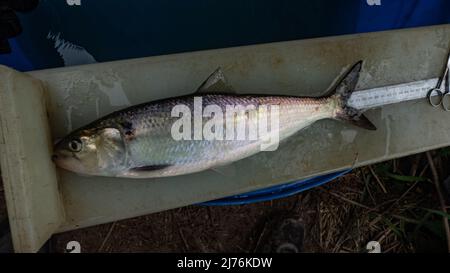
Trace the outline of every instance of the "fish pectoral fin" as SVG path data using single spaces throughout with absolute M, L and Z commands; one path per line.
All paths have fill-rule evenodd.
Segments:
M 208 93 L 216 93 L 235 94 L 234 88 L 230 85 L 229 85 L 225 76 L 221 68 L 219 67 L 203 82 L 197 90 L 195 94 Z
M 129 170 L 132 172 L 148 172 L 160 170 L 167 168 L 171 166 L 170 164 L 162 164 L 160 165 L 152 165 L 136 167 Z

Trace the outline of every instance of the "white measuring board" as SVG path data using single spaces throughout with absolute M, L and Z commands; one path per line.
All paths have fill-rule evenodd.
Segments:
M 385 105 L 398 103 L 418 99 L 426 99 L 428 92 L 437 85 L 438 78 L 434 78 L 432 79 L 424 80 L 401 84 L 363 90 L 354 92 L 350 98 L 348 104 L 353 107 L 359 109 L 367 109 L 379 107 Z

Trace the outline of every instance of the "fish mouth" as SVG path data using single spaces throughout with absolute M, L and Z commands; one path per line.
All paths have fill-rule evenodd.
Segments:
M 62 154 L 51 154 L 51 159 L 53 163 L 56 167 L 67 170 L 77 172 L 84 173 L 81 169 L 79 164 L 75 164 L 79 161 L 76 157 L 67 157 L 66 155 Z

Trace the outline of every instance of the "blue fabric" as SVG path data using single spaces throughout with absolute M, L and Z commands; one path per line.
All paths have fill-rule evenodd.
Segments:
M 352 170 L 345 170 L 343 171 L 337 172 L 312 178 L 289 183 L 264 189 L 216 200 L 202 203 L 199 205 L 212 206 L 242 205 L 288 197 L 310 189 L 315 187 L 320 186 L 333 180 L 351 171 Z
M 6 54 L 0 55 L 0 64 L 15 68 L 16 69 L 22 71 L 29 71 L 34 70 L 34 68 L 30 61 L 27 58 L 15 39 L 10 39 L 9 41 L 11 49 L 11 53 L 10 54 Z
M 450 23 L 450 1 L 446 0 L 381 0 L 381 6 L 372 6 L 362 3 L 367 1 L 361 1 L 357 19 L 354 31 L 355 33 L 366 32 L 379 31 L 383 30 L 425 26 L 440 24 Z
M 47 38 L 49 33 L 58 34 L 67 41 L 83 47 L 99 62 L 207 49 L 327 36 L 449 23 L 450 19 L 450 1 L 444 0 L 350 0 L 344 1 L 312 0 L 249 0 L 245 1 L 237 0 L 218 1 L 202 0 L 145 0 L 97 0 L 95 1 L 81 1 L 81 6 L 68 6 L 65 1 L 41 1 L 37 9 L 30 13 L 19 15 L 25 32 L 13 41 L 13 54 L 9 56 L 0 55 L 0 63 L 9 65 L 22 71 L 63 66 L 63 60 L 54 47 L 54 42 Z M 369 5 L 368 2 L 380 2 L 382 5 Z

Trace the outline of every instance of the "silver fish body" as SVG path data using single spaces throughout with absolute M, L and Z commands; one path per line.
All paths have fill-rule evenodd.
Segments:
M 278 121 L 276 125 L 269 129 L 271 136 L 276 135 L 280 141 L 319 120 L 328 118 L 346 120 L 368 129 L 374 129 L 373 125 L 362 115 L 354 109 L 346 106 L 346 101 L 356 85 L 361 65 L 355 65 L 330 95 L 319 98 L 308 98 L 285 96 L 220 94 L 196 94 L 157 101 L 134 106 L 111 114 L 71 133 L 55 146 L 54 162 L 61 167 L 81 174 L 120 177 L 141 178 L 173 176 L 197 172 L 228 164 L 255 154 L 261 151 L 261 147 L 267 139 L 249 137 L 251 128 L 256 128 L 261 121 L 271 121 L 276 117 Z M 194 131 L 196 125 L 203 131 L 212 117 L 192 116 L 188 117 L 191 128 L 188 139 L 178 139 L 174 137 L 173 124 L 180 121 L 180 116 L 174 116 L 173 109 L 181 104 L 192 113 L 196 112 L 195 98 L 201 98 L 203 107 L 213 105 L 225 115 L 215 120 L 214 133 L 221 128 L 224 137 L 217 139 L 196 138 Z M 245 111 L 240 115 L 228 110 L 240 105 L 245 109 L 257 109 L 253 111 Z M 244 138 L 236 138 L 238 130 L 245 128 Z M 225 137 L 230 125 L 234 133 L 231 138 Z M 270 107 L 276 107 L 276 116 Z

